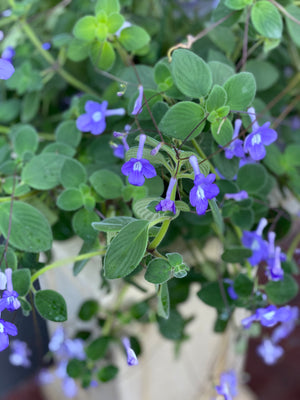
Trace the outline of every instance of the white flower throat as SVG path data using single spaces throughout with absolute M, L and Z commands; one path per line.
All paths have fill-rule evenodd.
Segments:
M 93 113 L 92 118 L 94 122 L 98 122 L 100 121 L 102 117 L 102 113 L 99 111 L 97 111 Z

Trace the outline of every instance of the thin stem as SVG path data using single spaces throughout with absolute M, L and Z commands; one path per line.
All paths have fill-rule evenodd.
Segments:
M 288 251 L 287 252 L 287 257 L 290 261 L 292 258 L 294 253 L 297 248 L 298 245 L 300 241 L 300 233 L 298 233 L 293 240 L 290 246 Z
M 165 236 L 169 227 L 171 220 L 169 219 L 165 221 L 164 221 L 157 235 L 148 247 L 149 252 L 150 251 L 156 249 L 156 248 L 161 242 Z
M 198 144 L 195 139 L 192 139 L 191 141 L 193 145 L 193 146 L 199 155 L 199 156 L 203 158 L 203 160 L 207 161 L 209 163 L 210 169 L 216 176 L 217 179 L 220 179 L 219 175 L 212 164 L 210 162 L 207 157 Z
M 244 31 L 243 46 L 243 50 L 241 64 L 240 68 L 243 69 L 243 68 L 246 63 L 247 59 L 248 41 L 248 36 L 249 24 L 251 8 L 249 7 L 248 11 L 247 12 L 246 18 Z
M 297 24 L 300 25 L 300 21 L 298 20 L 294 17 L 280 4 L 277 1 L 273 0 L 267 0 L 271 3 L 276 7 L 288 18 Z
M 128 283 L 127 285 L 126 283 L 121 289 L 114 305 L 112 313 L 108 316 L 106 320 L 102 329 L 102 334 L 103 336 L 107 336 L 110 332 L 114 319 L 115 315 L 114 314 L 120 307 L 123 301 L 123 299 L 129 287 Z
M 74 87 L 81 91 L 88 93 L 94 96 L 99 97 L 98 93 L 91 88 L 80 81 L 62 68 L 56 61 L 52 56 L 50 52 L 47 51 L 42 48 L 42 44 L 34 32 L 26 21 L 22 19 L 21 24 L 22 28 L 25 33 L 31 41 L 38 51 L 48 63 L 52 66 L 53 70 L 63 77 L 66 81 Z
M 32 275 L 31 279 L 31 283 L 32 283 L 40 276 L 44 273 L 55 268 L 62 266 L 69 263 L 83 260 L 91 258 L 95 256 L 101 255 L 105 255 L 105 250 L 101 249 L 101 250 L 84 254 L 66 258 L 61 260 L 59 260 L 44 267 L 39 270 L 34 274 Z
M 298 104 L 300 100 L 300 95 L 296 97 L 295 97 L 291 103 L 287 105 L 280 115 L 277 118 L 273 123 L 272 126 L 275 129 L 278 125 L 282 124 L 281 123 L 291 111 L 295 108 L 296 104 Z

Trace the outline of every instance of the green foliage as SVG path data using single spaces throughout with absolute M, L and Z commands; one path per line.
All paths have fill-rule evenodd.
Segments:
M 77 161 L 73 159 L 66 159 L 64 162 L 60 171 L 60 181 L 65 188 L 75 188 L 79 187 L 79 185 L 86 182 L 87 178 L 86 170 L 85 169 L 82 165 L 82 164 Z
M 85 351 L 88 358 L 94 361 L 104 357 L 108 349 L 109 341 L 110 341 L 109 337 L 103 336 L 98 338 L 93 341 L 86 347 Z
M 157 297 L 157 312 L 158 316 L 162 318 L 167 319 L 169 318 L 170 310 L 170 300 L 168 286 L 167 282 L 163 283 L 158 286 Z
M 100 369 L 97 374 L 97 378 L 102 382 L 107 382 L 113 379 L 114 379 L 118 372 L 119 371 L 118 368 L 112 365 L 110 365 Z
M 293 21 L 288 17 L 285 18 L 288 32 L 293 42 L 299 47 L 300 47 L 300 25 Z M 300 8 L 292 4 L 290 4 L 286 7 L 286 11 L 296 19 L 300 22 Z
M 268 282 L 265 288 L 266 293 L 270 302 L 277 305 L 282 305 L 288 302 L 294 298 L 297 294 L 299 290 L 299 287 L 295 279 L 289 274 L 285 274 L 283 280 L 276 281 L 272 281 Z
M 68 188 L 70 189 L 66 189 L 58 196 L 57 201 L 57 206 L 61 209 L 67 211 L 71 211 L 76 210 L 83 206 L 83 198 L 82 194 L 80 190 L 75 188 Z
M 249 249 L 240 246 L 236 246 L 236 247 L 227 248 L 221 256 L 224 261 L 232 263 L 240 263 L 244 261 L 252 255 L 252 251 Z
M 182 317 L 177 310 L 171 308 L 170 312 L 169 317 L 168 319 L 164 318 L 159 318 L 158 321 L 160 333 L 166 338 L 172 340 L 179 340 L 181 339 L 183 335 L 184 325 L 184 321 Z
M 22 158 L 27 154 L 29 153 L 34 154 L 38 147 L 38 135 L 36 131 L 32 126 L 28 125 L 24 125 L 18 127 L 13 139 L 13 143 L 14 149 L 18 156 Z
M 79 311 L 78 316 L 81 320 L 86 321 L 90 320 L 91 319 L 95 316 L 97 315 L 99 309 L 99 305 L 97 301 L 95 300 L 86 300 L 81 306 Z
M 281 16 L 277 8 L 271 2 L 264 0 L 254 3 L 251 12 L 251 19 L 254 26 L 257 32 L 263 36 L 270 39 L 280 39 L 282 35 L 283 24 Z
M 34 299 L 34 303 L 37 310 L 42 317 L 48 320 L 56 322 L 63 322 L 67 320 L 67 310 L 66 303 L 62 295 L 57 292 L 53 290 L 40 290 L 35 293 Z
M 223 86 L 227 93 L 228 99 L 227 103 L 232 110 L 246 110 L 247 108 L 252 102 L 255 96 L 256 88 L 255 80 L 252 74 L 247 72 L 241 72 L 231 77 L 225 82 Z
M 240 10 L 253 3 L 253 0 L 225 0 L 225 5 L 229 8 L 235 10 Z
M 172 272 L 172 267 L 167 260 L 156 258 L 158 259 L 154 259 L 148 264 L 147 269 L 145 275 L 145 279 L 149 282 L 153 283 L 154 284 L 161 284 L 167 281 L 171 278 L 172 275 L 171 270 Z
M 106 199 L 111 199 L 121 197 L 122 187 L 123 189 L 123 183 L 120 177 L 116 174 L 108 170 L 102 169 L 102 170 L 94 172 L 90 178 L 90 181 L 93 187 L 99 195 Z
M 31 274 L 29 269 L 25 268 L 13 271 L 12 276 L 13 287 L 16 292 L 21 296 L 26 296 L 28 293 L 30 289 L 31 283 Z
M 126 50 L 130 52 L 134 52 L 140 49 L 150 42 L 150 37 L 146 31 L 142 28 L 138 26 L 131 26 L 122 30 L 120 34 L 119 40 L 122 45 Z

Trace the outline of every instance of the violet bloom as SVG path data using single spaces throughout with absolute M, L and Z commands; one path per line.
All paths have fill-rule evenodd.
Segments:
M 255 232 L 245 231 L 243 232 L 242 243 L 245 247 L 252 250 L 252 256 L 248 260 L 251 265 L 254 266 L 261 262 L 261 261 L 265 259 L 268 252 L 268 246 L 266 241 L 262 238 L 262 234 L 263 230 L 267 224 L 267 220 L 264 218 L 262 218 L 259 223 L 257 228 Z
M 142 112 L 143 96 L 143 86 L 141 85 L 139 85 L 138 88 L 139 93 L 137 99 L 135 101 L 133 110 L 131 114 L 134 115 L 136 115 Z
M 224 396 L 224 400 L 232 400 L 237 394 L 237 380 L 235 372 L 233 370 L 226 372 L 225 372 L 221 374 L 220 381 L 220 385 L 215 386 L 215 388 L 218 394 Z
M 255 109 L 252 107 L 248 109 L 248 113 L 251 119 L 252 123 L 252 133 L 247 136 L 244 142 L 244 149 L 245 153 L 249 153 L 252 158 L 257 161 L 263 159 L 266 154 L 265 146 L 269 145 L 274 142 L 277 138 L 277 134 L 275 130 L 269 128 L 271 123 L 267 122 L 260 127 L 256 120 Z
M 241 321 L 244 328 L 247 329 L 251 326 L 252 322 L 257 321 L 263 326 L 268 327 L 272 327 L 278 323 L 286 323 L 290 321 L 294 321 L 298 316 L 298 311 L 297 307 L 285 306 L 278 308 L 274 305 L 270 305 L 264 308 L 258 308 L 254 314 L 246 318 Z
M 12 62 L 12 60 L 15 54 L 15 51 L 13 47 L 11 46 L 7 46 L 3 51 L 1 55 L 1 58 L 10 62 Z
M 206 177 L 201 173 L 199 167 L 197 157 L 192 155 L 189 159 L 190 163 L 194 170 L 195 176 L 194 182 L 194 186 L 191 190 L 189 196 L 191 205 L 196 207 L 196 211 L 198 215 L 204 215 L 208 206 L 208 199 L 212 199 L 219 194 L 219 189 L 217 185 L 213 183 L 216 177 L 214 174 L 210 174 Z
M 166 196 L 166 198 L 160 201 L 158 205 L 156 205 L 155 209 L 157 212 L 160 211 L 170 211 L 176 214 L 176 210 L 175 203 L 172 199 L 171 201 L 171 197 L 173 190 L 174 186 L 175 186 L 177 181 L 176 178 L 171 177 L 167 191 Z
M 0 290 L 5 290 L 6 288 L 7 283 L 7 279 L 6 274 L 0 271 Z
M 12 352 L 9 357 L 9 360 L 12 365 L 25 367 L 26 368 L 31 366 L 31 361 L 30 363 L 29 357 L 31 354 L 31 350 L 28 348 L 27 343 L 19 340 L 14 340 L 11 344 L 10 348 Z
M 122 340 L 122 342 L 127 354 L 127 364 L 130 366 L 138 365 L 138 360 L 136 355 L 134 351 L 130 346 L 130 342 L 129 338 L 125 337 L 123 337 Z
M 297 321 L 299 317 L 299 311 L 298 307 L 294 306 L 295 307 L 290 307 L 289 312 L 288 314 L 286 311 L 286 317 L 288 317 L 288 320 L 283 322 L 280 326 L 276 327 L 272 333 L 272 339 L 273 343 L 277 343 L 281 340 L 287 337 L 294 329 Z
M 51 46 L 51 43 L 50 42 L 46 42 L 42 44 L 42 49 L 47 51 L 50 50 Z
M 236 201 L 241 201 L 248 198 L 248 193 L 244 190 L 241 191 L 237 193 L 226 193 L 224 197 L 226 198 L 224 199 L 232 199 Z
M 267 365 L 272 365 L 276 363 L 279 358 L 283 355 L 284 351 L 282 347 L 276 345 L 269 339 L 264 339 L 262 343 L 257 347 L 257 351 L 258 355 L 262 358 Z
M 13 66 L 10 62 L 10 61 L 0 58 L 0 79 L 5 80 L 9 79 L 13 74 L 15 71 L 14 67 Z
M 230 144 L 224 148 L 225 156 L 227 159 L 231 159 L 235 156 L 240 158 L 244 156 L 243 143 L 242 139 L 238 139 L 239 132 L 242 124 L 242 120 L 238 119 L 235 122 L 234 130 L 232 140 Z
M 6 309 L 10 311 L 14 311 L 18 309 L 21 305 L 19 300 L 18 299 L 19 294 L 15 291 L 13 290 L 12 277 L 12 269 L 8 267 L 5 271 L 6 276 L 7 280 L 7 290 L 4 291 L 2 295 L 2 299 L 0 301 L 0 312 Z
M 9 345 L 9 339 L 8 335 L 15 336 L 19 333 L 18 332 L 17 328 L 13 323 L 0 319 L 0 351 L 2 351 L 6 349 Z
M 55 372 L 55 373 L 62 381 L 62 388 L 65 396 L 69 398 L 71 398 L 75 397 L 78 391 L 78 387 L 75 380 L 68 375 L 67 372 L 67 366 L 68 362 L 69 361 L 66 360 L 59 362 L 58 366 Z
M 159 151 L 163 143 L 161 141 L 156 147 L 151 150 L 150 154 L 153 156 L 155 156 Z
M 146 138 L 146 135 L 142 134 L 140 136 L 139 145 L 136 158 L 132 158 L 123 165 L 121 170 L 124 175 L 128 176 L 128 180 L 130 184 L 137 186 L 141 186 L 145 183 L 145 178 L 149 179 L 157 175 L 154 167 L 150 163 L 148 160 L 142 158 L 143 154 L 143 150 Z
M 87 101 L 85 105 L 85 109 L 86 113 L 79 116 L 76 121 L 76 125 L 79 130 L 83 132 L 90 132 L 94 135 L 98 135 L 104 132 L 106 127 L 106 123 L 105 119 L 107 116 L 120 115 L 120 116 L 125 114 L 124 108 L 113 109 L 111 110 L 107 110 L 108 102 L 104 101 L 100 103 L 93 101 Z
M 234 289 L 234 284 L 233 280 L 229 279 L 230 278 L 225 278 L 224 281 L 226 283 L 230 286 L 227 287 L 227 292 L 229 296 L 232 300 L 237 300 L 239 296 L 237 294 Z
M 268 254 L 267 261 L 268 265 L 267 270 L 267 274 L 268 278 L 274 281 L 282 280 L 284 277 L 284 272 L 282 268 L 281 267 L 281 248 L 278 246 L 275 247 L 275 238 L 276 234 L 273 232 L 269 232 L 268 237 L 269 241 L 268 246 Z

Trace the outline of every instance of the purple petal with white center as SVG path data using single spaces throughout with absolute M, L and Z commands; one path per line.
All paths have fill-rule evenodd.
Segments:
M 265 339 L 257 348 L 257 352 L 258 354 L 264 361 L 267 365 L 274 365 L 277 361 L 283 354 L 284 352 L 283 348 L 272 343 L 272 341 L 268 339 Z
M 142 164 L 142 172 L 145 177 L 146 178 L 148 179 L 153 177 L 156 176 L 156 171 L 155 169 L 149 161 L 145 159 L 141 159 L 139 160 Z
M 128 176 L 128 179 L 129 183 L 135 186 L 143 186 L 145 179 L 142 172 L 137 170 L 136 171 L 132 171 Z
M 233 400 L 233 399 L 237 394 L 237 381 L 235 372 L 233 370 L 231 371 L 222 373 L 220 379 L 220 385 L 215 386 L 215 388 L 218 394 L 224 396 L 224 400 Z
M 92 125 L 90 132 L 94 135 L 99 135 L 104 132 L 106 127 L 106 123 L 105 118 L 103 118 L 97 122 L 94 122 Z
M 6 349 L 9 345 L 9 340 L 8 335 L 4 332 L 0 332 L 0 351 L 2 351 Z
M 12 336 L 16 336 L 18 333 L 17 327 L 12 323 L 7 321 L 5 321 L 0 319 L 0 323 L 5 326 L 4 327 L 6 333 Z
M 121 172 L 126 176 L 128 176 L 131 172 L 133 169 L 134 164 L 139 161 L 139 160 L 135 158 L 131 158 L 130 160 L 124 163 L 121 169 Z
M 165 199 L 163 200 L 160 201 L 160 202 L 155 208 L 156 211 L 170 211 L 176 214 L 176 211 L 175 202 L 171 200 Z
M 6 80 L 8 79 L 12 76 L 15 71 L 15 70 L 12 64 L 7 60 L 0 58 L 0 79 Z
M 252 159 L 256 161 L 262 160 L 265 156 L 266 155 L 266 151 L 262 143 L 258 144 L 256 144 L 252 146 L 248 149 L 248 151 Z
M 82 114 L 77 118 L 76 123 L 77 129 L 83 132 L 90 132 L 92 128 L 92 121 L 90 115 L 86 114 Z
M 261 136 L 262 142 L 265 145 L 269 145 L 276 141 L 278 136 L 276 131 L 270 128 L 269 129 L 270 123 L 271 122 L 266 122 L 265 124 L 260 127 L 259 132 Z

